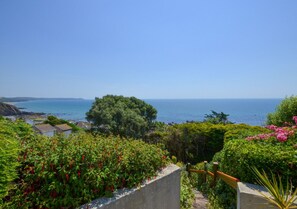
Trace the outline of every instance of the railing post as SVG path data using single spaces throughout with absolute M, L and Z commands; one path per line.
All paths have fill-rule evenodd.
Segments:
M 205 183 L 207 178 L 207 161 L 204 161 L 204 172 L 203 179 L 203 183 Z
M 214 162 L 213 165 L 213 171 L 214 175 L 212 185 L 210 186 L 215 187 L 217 178 L 218 176 L 217 172 L 218 170 L 218 165 L 219 163 L 218 162 Z
M 188 163 L 186 165 L 186 170 L 188 173 L 188 177 L 191 177 L 191 171 L 190 173 L 191 165 L 192 164 Z

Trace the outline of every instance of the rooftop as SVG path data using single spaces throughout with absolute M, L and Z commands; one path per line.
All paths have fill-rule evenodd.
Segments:
M 48 132 L 55 131 L 55 128 L 49 124 L 38 124 L 33 127 L 42 133 Z
M 55 125 L 55 128 L 61 131 L 65 131 L 72 130 L 72 127 L 68 126 L 70 125 L 64 124 L 58 124 L 60 125 Z

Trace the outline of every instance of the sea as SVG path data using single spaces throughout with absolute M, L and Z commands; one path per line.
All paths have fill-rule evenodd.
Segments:
M 168 123 L 181 123 L 189 121 L 203 121 L 206 114 L 211 114 L 211 111 L 222 112 L 229 115 L 228 117 L 229 121 L 237 124 L 242 123 L 261 126 L 265 125 L 267 114 L 275 111 L 276 107 L 278 106 L 282 99 L 145 99 L 144 101 L 156 108 L 157 112 L 157 121 Z M 28 112 L 40 112 L 59 117 L 68 120 L 81 121 L 85 121 L 86 113 L 91 107 L 94 100 L 76 99 L 52 99 L 48 100 L 34 100 L 14 103 L 14 105 Z

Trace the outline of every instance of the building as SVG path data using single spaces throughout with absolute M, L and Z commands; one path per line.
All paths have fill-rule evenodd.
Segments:
M 55 127 L 54 127 L 49 124 L 37 124 L 33 126 L 34 130 L 40 134 L 47 136 L 54 136 L 54 135 L 56 131 Z
M 77 126 L 85 130 L 90 130 L 92 128 L 92 124 L 88 122 L 80 121 L 81 122 L 77 122 L 76 125 Z
M 22 117 L 25 122 L 33 126 L 39 124 L 44 123 L 44 122 L 46 119 L 46 117 L 38 115 L 27 115 Z
M 3 116 L 3 118 L 8 119 L 14 122 L 18 119 L 17 118 L 16 116 Z
M 62 133 L 66 135 L 67 136 L 68 136 L 72 133 L 72 129 L 69 125 L 65 124 L 58 124 L 60 125 L 55 125 L 55 126 L 57 133 Z

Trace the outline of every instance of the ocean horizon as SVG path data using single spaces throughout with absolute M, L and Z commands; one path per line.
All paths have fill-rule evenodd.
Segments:
M 251 125 L 256 125 L 260 126 L 265 125 L 267 114 L 275 111 L 275 109 L 282 99 L 144 99 L 142 100 L 152 105 L 158 112 L 156 120 L 167 123 L 183 123 L 189 121 L 203 121 L 206 114 L 210 114 L 212 110 L 218 112 L 223 112 L 229 115 L 229 119 L 230 121 L 238 124 L 243 123 Z M 68 120 L 81 121 L 86 121 L 85 117 L 86 117 L 85 113 L 90 109 L 94 100 L 86 99 L 51 99 L 49 100 L 33 100 L 13 103 L 15 106 L 29 112 L 41 112 Z

